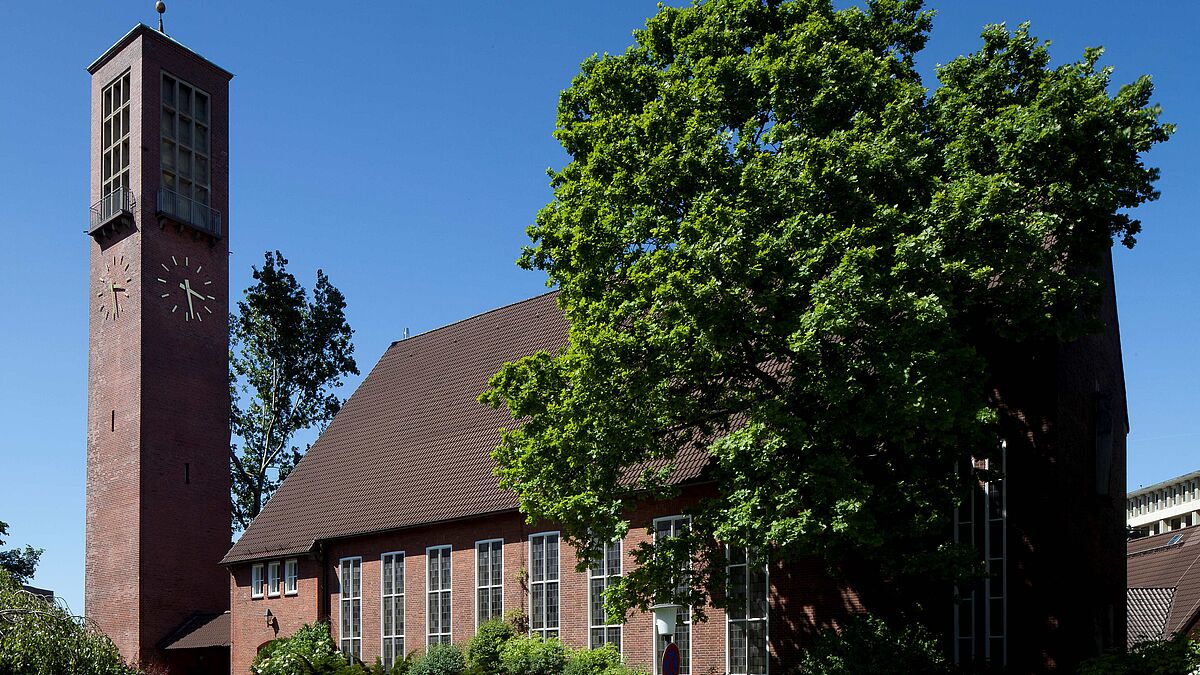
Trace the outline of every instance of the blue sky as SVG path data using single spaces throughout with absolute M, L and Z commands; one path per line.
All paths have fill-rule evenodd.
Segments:
M 236 296 L 266 249 L 281 249 L 305 284 L 322 267 L 347 296 L 360 367 L 365 372 L 406 327 L 414 334 L 543 291 L 543 278 L 513 265 L 535 211 L 549 199 L 545 169 L 566 162 L 552 136 L 556 100 L 585 56 L 622 50 L 631 42 L 630 32 L 656 10 L 654 0 L 582 2 L 337 3 L 169 0 L 167 32 L 236 75 L 231 85 L 231 288 Z M 0 255 L 0 519 L 10 523 L 9 545 L 29 543 L 47 549 L 34 584 L 55 589 L 77 613 L 82 611 L 87 327 L 88 76 L 84 67 L 138 22 L 155 22 L 151 0 L 63 1 L 55 3 L 5 2 L 0 15 L 0 228 L 5 238 Z M 930 43 L 919 61 L 930 87 L 935 65 L 977 48 L 984 23 L 1032 21 L 1034 34 L 1051 41 L 1055 61 L 1076 59 L 1087 45 L 1103 45 L 1118 83 L 1151 73 L 1167 120 L 1180 125 L 1176 138 L 1153 152 L 1149 162 L 1162 168 L 1162 199 L 1139 210 L 1146 227 L 1135 250 L 1116 249 L 1117 288 L 1130 409 L 1129 486 L 1136 487 L 1200 468 L 1197 397 L 1200 371 L 1192 350 L 1200 331 L 1199 236 L 1194 229 L 1200 108 L 1200 56 L 1193 46 L 1200 6 L 1190 0 L 1141 3 L 1089 0 L 930 3 L 939 13 Z

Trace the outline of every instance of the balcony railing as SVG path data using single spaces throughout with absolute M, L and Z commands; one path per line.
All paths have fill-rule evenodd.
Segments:
M 88 234 L 93 235 L 103 231 L 107 226 L 119 224 L 128 224 L 132 222 L 133 202 L 132 193 L 128 188 L 119 187 L 91 206 Z
M 157 211 L 160 219 L 164 217 L 177 223 L 188 226 L 213 237 L 221 237 L 223 233 L 221 213 L 216 210 L 167 188 L 161 186 L 158 192 Z

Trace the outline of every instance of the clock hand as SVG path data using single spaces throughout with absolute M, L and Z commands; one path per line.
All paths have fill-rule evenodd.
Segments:
M 184 279 L 184 281 L 178 286 L 185 291 L 185 296 L 188 302 L 189 308 L 189 315 L 194 317 L 195 313 L 193 308 L 192 299 L 193 292 L 190 287 L 190 282 L 188 279 Z

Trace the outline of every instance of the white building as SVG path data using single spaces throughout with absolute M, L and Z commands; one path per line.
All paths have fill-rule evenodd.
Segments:
M 1127 497 L 1127 526 L 1143 534 L 1152 535 L 1200 524 L 1200 470 L 1137 490 L 1129 491 Z

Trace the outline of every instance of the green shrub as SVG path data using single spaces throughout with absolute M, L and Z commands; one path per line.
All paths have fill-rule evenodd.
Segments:
M 301 672 L 310 675 L 363 675 L 370 672 L 360 664 L 350 664 L 338 650 L 332 638 L 327 624 L 320 622 L 313 624 L 306 624 L 293 635 L 272 641 L 259 650 L 252 663 L 251 672 L 255 675 L 294 675 Z
M 466 663 L 462 652 L 458 646 L 451 643 L 441 643 L 430 646 L 423 655 L 414 660 L 408 670 L 407 675 L 462 675 L 466 667 Z
M 466 652 L 466 661 L 472 672 L 481 675 L 488 675 L 500 672 L 500 653 L 504 644 L 514 637 L 516 633 L 511 625 L 499 619 L 494 619 L 481 624 L 478 628 L 475 635 L 468 641 Z
M 505 675 L 561 675 L 567 662 L 567 652 L 562 643 L 556 638 L 545 639 L 538 637 L 522 637 L 513 638 L 505 643 L 501 650 L 501 672 Z
M 901 627 L 894 627 L 874 616 L 859 616 L 846 621 L 840 631 L 825 631 L 805 654 L 799 670 L 802 675 L 856 675 L 867 673 L 874 675 L 907 675 L 918 673 L 933 675 L 950 672 L 948 663 L 929 631 L 916 623 Z
M 1177 635 L 1169 640 L 1138 643 L 1127 653 L 1114 653 L 1088 660 L 1081 665 L 1080 675 L 1174 675 L 1198 672 L 1200 668 L 1200 642 L 1189 639 L 1185 636 Z
M 115 645 L 107 636 L 70 614 L 66 609 L 23 590 L 6 570 L 0 569 L 0 673 L 17 673 L 32 675 L 54 675 L 61 673 L 84 675 L 136 675 L 137 671 L 124 663 Z
M 607 644 L 595 649 L 582 649 L 571 652 L 568 662 L 563 671 L 563 675 L 635 675 L 641 671 L 635 671 L 624 665 L 619 650 L 613 645 Z

